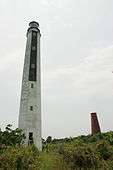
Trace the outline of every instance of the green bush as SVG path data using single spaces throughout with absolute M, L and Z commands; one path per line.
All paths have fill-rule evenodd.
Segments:
M 4 151 L 1 155 L 0 153 L 0 168 L 6 170 L 4 169 L 9 170 L 30 170 L 34 169 L 35 170 L 39 165 L 39 153 L 36 147 L 34 146 L 24 147 L 20 146 L 22 147 L 9 147 L 5 150 Z
M 103 158 L 105 160 L 107 160 L 111 158 L 112 158 L 113 152 L 113 147 L 109 145 L 106 141 L 102 141 L 98 143 L 97 144 L 97 148 L 96 146 L 97 153 L 98 151 L 102 159 Z
M 10 124 L 6 126 L 5 131 L 1 131 L 0 129 L 0 149 L 3 145 L 8 146 L 12 146 L 19 145 L 23 143 L 24 143 L 25 136 L 22 131 L 23 130 L 16 128 L 18 129 L 13 130 L 12 128 L 12 124 L 11 126 Z
M 70 147 L 66 148 L 65 147 L 60 149 L 59 152 L 59 153 L 63 155 L 64 160 L 71 166 L 69 167 L 73 169 L 78 168 L 85 168 L 83 169 L 90 168 L 88 169 L 92 168 L 96 168 L 96 170 L 99 166 L 99 156 L 90 146 L 84 145 L 86 146 L 81 146 L 69 149 L 69 148 Z

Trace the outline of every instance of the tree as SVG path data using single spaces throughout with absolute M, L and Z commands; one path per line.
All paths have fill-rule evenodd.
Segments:
M 12 129 L 12 125 L 8 124 L 5 129 L 5 131 L 0 130 L 0 146 L 4 146 L 2 145 L 8 146 L 12 146 L 19 145 L 24 142 L 25 136 L 22 131 L 22 130 L 17 128 L 14 130 Z
M 50 136 L 48 136 L 46 140 L 46 143 L 51 143 L 52 141 L 52 137 Z

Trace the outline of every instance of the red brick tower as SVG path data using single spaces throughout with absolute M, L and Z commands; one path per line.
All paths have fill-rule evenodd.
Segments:
M 98 120 L 97 113 L 95 112 L 93 113 L 91 113 L 91 129 L 92 133 L 91 131 L 92 135 L 93 135 L 97 133 L 101 133 L 101 132 Z

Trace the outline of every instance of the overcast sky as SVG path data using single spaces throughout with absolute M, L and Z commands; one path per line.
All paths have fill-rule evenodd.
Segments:
M 90 112 L 97 112 L 99 119 L 102 131 L 113 130 L 113 73 L 112 75 L 113 67 L 113 0 L 9 0 L 0 0 L 0 80 L 0 126 L 3 127 L 9 123 L 16 127 L 18 126 L 19 102 L 20 102 L 21 84 L 26 41 L 26 32 L 30 21 L 34 20 L 39 22 L 42 36 L 41 37 L 42 87 L 42 134 L 44 138 L 50 135 L 57 138 L 74 136 L 88 134 L 90 133 Z

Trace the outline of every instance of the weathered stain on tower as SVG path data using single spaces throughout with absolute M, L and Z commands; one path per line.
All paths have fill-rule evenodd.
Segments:
M 100 127 L 98 120 L 97 113 L 95 112 L 93 113 L 91 113 L 91 127 L 92 135 L 98 133 L 100 133 L 101 132 Z
M 26 47 L 24 64 L 23 75 L 22 85 L 21 96 L 20 104 L 19 119 L 19 128 L 21 128 L 25 134 L 26 138 L 25 140 L 25 144 L 28 145 L 34 143 L 39 150 L 42 150 L 41 131 L 41 86 L 40 67 L 40 36 L 41 36 L 38 23 L 34 21 L 33 21 L 29 23 L 29 27 L 27 33 L 27 40 Z

